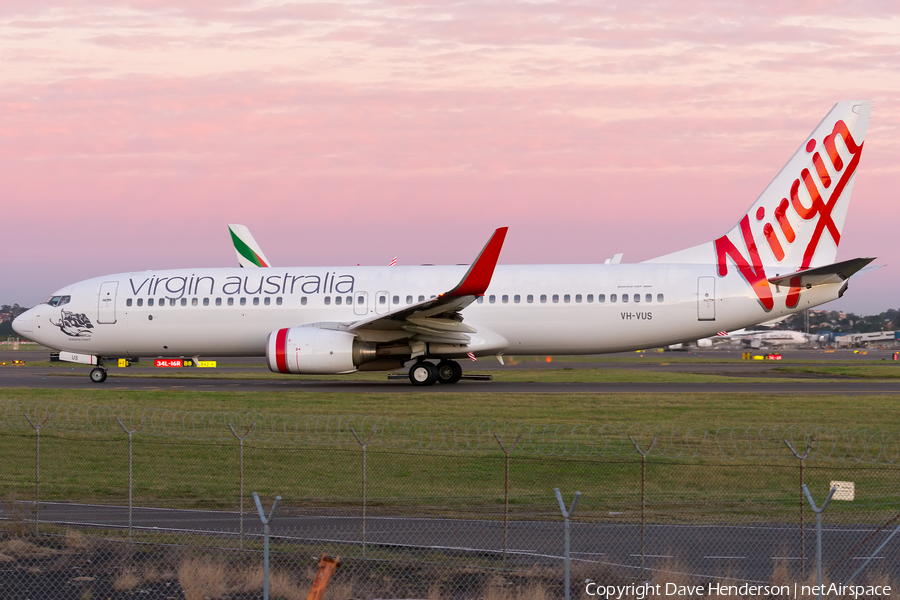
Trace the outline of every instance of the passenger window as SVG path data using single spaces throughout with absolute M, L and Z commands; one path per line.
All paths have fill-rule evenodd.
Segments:
M 652 294 L 649 294 L 649 293 L 645 295 L 645 301 L 649 303 L 650 302 L 652 302 Z
M 546 303 L 547 301 L 547 296 L 546 294 L 542 294 L 540 297 L 540 302 L 542 303 Z
M 280 306 L 283 304 L 283 300 L 282 297 L 277 297 L 276 300 L 276 305 Z
M 576 294 L 575 297 L 575 301 L 576 303 L 580 303 L 582 302 L 582 298 L 581 294 Z
M 593 303 L 593 294 L 588 294 L 586 297 L 586 302 L 589 303 Z
M 477 298 L 477 303 L 482 304 L 483 304 L 484 300 L 484 296 L 480 296 L 478 297 Z
M 176 299 L 172 298 L 169 301 L 169 306 L 175 306 L 176 304 Z
M 131 300 L 130 298 L 126 300 L 126 306 L 128 306 L 128 307 L 132 306 L 132 298 Z
M 557 294 L 553 294 L 552 299 L 553 303 L 558 303 L 559 301 L 559 295 Z
M 570 303 L 571 299 L 571 298 L 570 294 L 565 294 L 563 299 L 565 303 Z
M 517 295 L 514 295 L 514 303 L 520 303 L 521 299 L 520 295 L 519 294 L 515 294 Z
M 198 306 L 199 302 L 198 298 L 194 297 L 196 298 L 192 298 L 192 306 Z
M 605 294 L 598 294 L 597 299 L 598 303 L 605 303 L 606 299 L 606 298 Z
M 221 306 L 222 304 L 222 299 L 221 297 L 217 297 L 215 303 L 216 306 Z
M 329 296 L 325 296 L 324 299 L 324 304 L 326 305 L 330 305 L 331 303 L 331 297 Z M 383 301 L 383 298 L 382 299 Z
M 615 303 L 617 300 L 617 295 L 615 294 L 611 294 L 610 297 L 610 301 L 611 303 Z
M 392 301 L 394 305 L 395 305 L 399 304 L 400 300 L 400 297 L 396 295 L 394 295 Z
M 233 297 L 229 297 L 227 300 L 227 305 L 229 306 L 233 306 L 234 304 L 234 299 Z
M 352 303 L 353 299 L 352 296 L 347 296 L 345 301 L 346 305 L 351 306 L 353 302 Z M 279 303 L 280 305 L 280 302 Z
M 622 301 L 623 303 L 627 303 L 629 300 L 629 298 L 628 294 L 623 294 L 622 297 Z
M 503 296 L 502 294 L 501 301 L 503 303 L 508 303 L 509 301 L 509 296 L 504 294 Z
M 641 299 L 641 298 L 640 294 L 634 294 L 634 302 L 639 303 Z
M 363 305 L 364 303 L 364 296 L 361 295 L 357 297 L 357 304 L 359 305 Z
M 406 298 L 406 303 L 408 304 L 412 304 L 413 302 L 413 296 L 411 295 L 407 295 Z
M 203 299 L 203 306 L 209 306 L 210 302 L 210 299 L 207 297 Z
M 137 306 L 139 307 L 143 305 L 143 300 L 142 298 L 138 298 L 137 301 Z
M 494 304 L 496 301 L 496 296 L 494 295 L 490 295 L 489 298 L 489 303 Z
M 149 308 L 150 307 L 154 306 L 154 299 L 152 298 L 148 298 L 147 304 Z
M 423 295 L 419 295 L 418 298 L 418 302 L 423 302 L 425 300 L 425 296 Z
M 657 302 L 662 303 L 664 300 L 664 295 L 661 293 L 657 295 Z
M 269 297 L 265 297 L 264 301 L 264 305 L 268 306 L 269 305 L 271 304 L 271 298 Z
M 301 298 L 300 304 L 304 306 L 307 305 L 308 301 L 306 296 L 302 297 Z
M 180 301 L 181 306 L 187 306 L 187 299 L 185 298 L 181 298 L 181 303 Z
M 534 299 L 534 295 L 530 294 L 526 296 L 526 302 L 529 303 L 533 303 Z
M 246 299 L 245 297 L 241 297 L 240 300 L 240 304 L 241 306 L 245 306 L 246 304 Z
M 385 306 L 387 297 L 384 295 L 379 295 L 378 298 L 378 303 Z
M 336 297 L 335 298 L 335 305 L 341 305 L 342 303 L 342 297 L 338 296 Z
M 253 300 L 253 304 L 254 306 L 258 306 L 259 304 L 259 297 L 254 297 Z

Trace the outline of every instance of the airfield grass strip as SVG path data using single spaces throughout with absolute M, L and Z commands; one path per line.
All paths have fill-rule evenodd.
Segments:
M 860 396 L 729 393 L 726 386 L 718 393 L 677 393 L 655 394 L 614 393 L 479 394 L 476 386 L 458 393 L 437 393 L 422 389 L 412 393 L 329 393 L 307 392 L 300 387 L 284 392 L 259 393 L 252 391 L 218 392 L 196 390 L 121 390 L 92 387 L 82 390 L 7 388 L 0 392 L 0 401 L 43 402 L 77 405 L 129 406 L 203 412 L 259 411 L 289 415 L 371 415 L 401 419 L 449 421 L 493 421 L 584 425 L 625 424 L 664 425 L 677 428 L 756 427 L 770 425 L 816 425 L 828 428 L 900 431 L 900 411 L 896 410 L 897 397 L 893 395 L 866 395 Z
M 790 521 L 797 506 L 799 482 L 796 461 L 684 460 L 650 458 L 647 468 L 647 498 L 654 522 L 720 522 L 725 518 L 742 522 Z M 371 515 L 415 515 L 419 517 L 498 518 L 502 516 L 505 460 L 501 453 L 471 454 L 370 449 L 367 456 L 368 509 Z M 580 514 L 586 518 L 613 517 L 615 521 L 632 522 L 640 513 L 640 461 L 632 457 L 615 458 L 536 456 L 513 455 L 510 466 L 510 502 L 517 519 L 545 519 L 558 517 L 552 488 L 583 491 Z M 244 444 L 245 508 L 253 490 L 265 497 L 283 495 L 285 509 L 313 514 L 356 514 L 361 508 L 361 449 L 357 448 Z M 230 444 L 135 436 L 133 451 L 133 493 L 135 506 L 235 510 L 238 505 L 238 443 Z M 48 433 L 41 436 L 41 500 L 126 505 L 128 473 L 127 437 L 122 436 Z M 853 513 L 859 518 L 882 518 L 895 509 L 900 467 L 810 461 L 805 471 L 806 484 L 813 490 L 827 489 L 833 480 L 855 481 L 859 496 L 853 503 L 842 503 L 838 513 Z M 0 494 L 9 501 L 34 498 L 34 434 L 4 431 L 0 433 L 0 453 L 7 461 L 0 480 Z

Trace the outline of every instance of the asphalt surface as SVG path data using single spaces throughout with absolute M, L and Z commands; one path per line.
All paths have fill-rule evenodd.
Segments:
M 0 350 L 0 364 L 17 359 L 25 361 L 24 366 L 0 366 L 0 388 L 10 387 L 62 389 L 245 391 L 275 392 L 280 391 L 355 393 L 486 393 L 649 393 L 655 394 L 728 392 L 741 393 L 840 395 L 880 395 L 900 393 L 900 380 L 876 380 L 829 377 L 827 381 L 816 375 L 778 373 L 773 370 L 780 366 L 821 365 L 821 361 L 856 363 L 877 361 L 881 364 L 900 364 L 892 361 L 894 349 L 871 349 L 864 354 L 846 350 L 828 352 L 820 350 L 780 350 L 783 360 L 739 360 L 742 351 L 708 350 L 666 353 L 625 353 L 611 356 L 638 360 L 618 361 L 579 361 L 558 357 L 549 362 L 545 360 L 509 361 L 502 367 L 494 358 L 463 363 L 464 373 L 473 374 L 488 370 L 555 369 L 623 369 L 636 371 L 634 381 L 615 383 L 462 381 L 454 385 L 436 385 L 425 388 L 414 386 L 404 379 L 388 380 L 387 373 L 372 381 L 356 381 L 336 375 L 330 380 L 313 380 L 275 376 L 259 379 L 185 379 L 160 377 L 161 369 L 153 367 L 151 360 L 123 369 L 112 366 L 105 384 L 93 384 L 88 377 L 90 367 L 81 365 L 27 366 L 34 362 L 48 360 L 48 352 Z M 733 379 L 726 383 L 654 383 L 642 381 L 641 373 L 649 371 L 722 375 Z M 233 374 L 237 373 L 270 374 L 260 357 L 208 358 L 219 363 L 215 371 L 204 369 L 206 375 L 212 373 Z M 752 377 L 771 378 L 768 382 L 747 381 Z M 196 372 L 198 369 L 180 369 L 181 372 Z M 680 362 L 686 357 L 693 359 L 689 362 Z M 116 377 L 120 372 L 128 377 Z M 718 362 L 727 359 L 735 362 Z
M 675 549 L 679 566 L 698 576 L 720 579 L 724 573 L 737 580 L 770 583 L 774 564 L 786 560 L 794 570 L 799 562 L 800 533 L 798 524 L 722 525 L 697 526 L 648 524 L 645 528 L 644 564 L 649 569 L 665 568 Z M 489 520 L 435 519 L 369 516 L 366 521 L 366 547 L 421 555 L 439 553 L 499 562 L 503 554 L 503 521 Z M 641 567 L 640 524 L 588 523 L 573 517 L 571 525 L 571 555 L 574 561 L 615 566 L 638 575 Z M 239 512 L 146 508 L 132 509 L 133 531 L 228 537 L 234 539 L 241 529 Z M 362 546 L 362 521 L 361 517 L 291 514 L 290 509 L 280 509 L 271 521 L 271 535 L 278 540 L 312 544 L 346 544 Z M 829 566 L 832 580 L 845 580 L 893 532 L 894 526 L 877 531 L 875 526 L 827 526 L 823 528 L 823 564 Z M 510 565 L 559 564 L 564 555 L 564 525 L 561 518 L 554 521 L 509 521 L 507 539 L 507 560 Z M 128 507 L 119 506 L 53 503 L 41 503 L 40 522 L 79 527 L 128 528 Z M 243 531 L 246 537 L 260 537 L 263 529 L 257 513 L 244 512 Z M 808 523 L 805 529 L 806 570 L 815 564 L 815 528 Z M 900 564 L 877 554 L 873 562 L 895 578 L 900 574 Z M 871 535 L 859 549 L 853 549 Z

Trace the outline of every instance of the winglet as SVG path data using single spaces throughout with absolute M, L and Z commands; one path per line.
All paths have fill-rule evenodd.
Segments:
M 501 227 L 496 230 L 457 286 L 445 295 L 450 297 L 475 296 L 483 296 L 491 281 L 494 270 L 509 227 Z
M 233 242 L 240 266 L 243 267 L 268 267 L 272 266 L 246 226 L 235 224 L 229 224 L 229 229 Z

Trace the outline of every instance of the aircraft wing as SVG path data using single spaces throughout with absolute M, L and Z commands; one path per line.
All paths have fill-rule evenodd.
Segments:
M 389 312 L 356 322 L 344 324 L 345 330 L 357 332 L 365 338 L 367 333 L 382 339 L 387 337 L 406 338 L 422 342 L 451 344 L 465 346 L 471 341 L 470 333 L 477 333 L 476 329 L 464 323 L 460 311 L 484 294 L 490 284 L 508 228 L 504 227 L 497 229 L 457 285 L 451 289 L 431 299 L 398 308 Z
M 803 287 L 807 288 L 819 285 L 840 283 L 848 279 L 876 259 L 872 258 L 857 258 L 816 268 L 808 269 L 784 275 L 768 278 L 768 281 L 776 286 L 782 286 Z

